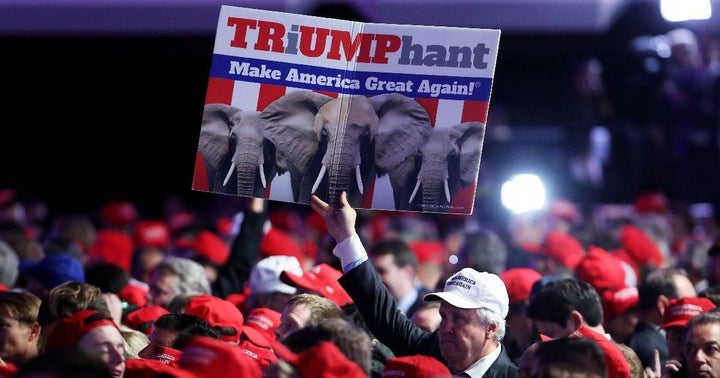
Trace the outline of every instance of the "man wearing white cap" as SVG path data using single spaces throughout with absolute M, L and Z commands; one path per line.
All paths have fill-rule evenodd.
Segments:
M 373 333 L 398 356 L 419 354 L 428 355 L 439 359 L 447 364 L 456 377 L 519 377 L 518 367 L 510 360 L 501 342 L 505 332 L 505 318 L 508 312 L 509 302 L 507 291 L 503 281 L 495 274 L 464 268 L 447 279 L 443 292 L 429 293 L 424 297 L 426 301 L 441 301 L 440 311 L 442 318 L 439 330 L 431 333 L 419 328 L 398 309 L 397 304 L 384 285 L 370 262 L 355 230 L 356 211 L 348 204 L 346 193 L 342 193 L 339 208 L 333 208 L 316 196 L 312 197 L 311 207 L 325 219 L 328 230 L 338 243 L 333 252 L 341 261 L 344 273 L 339 281 L 357 305 L 365 321 Z

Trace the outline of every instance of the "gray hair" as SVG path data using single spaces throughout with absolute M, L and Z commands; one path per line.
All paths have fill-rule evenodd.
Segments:
M 0 241 L 0 283 L 7 287 L 9 289 L 14 287 L 19 274 L 19 259 L 16 252 L 9 244 L 1 240 Z
M 211 294 L 210 284 L 204 269 L 202 265 L 190 259 L 176 256 L 168 256 L 155 268 L 156 274 L 170 274 L 178 276 L 177 285 L 177 294 Z
M 500 315 L 489 309 L 485 308 L 478 308 L 477 311 L 480 321 L 484 324 L 496 324 L 497 328 L 496 338 L 498 342 L 502 341 L 505 335 L 506 331 L 506 320 Z

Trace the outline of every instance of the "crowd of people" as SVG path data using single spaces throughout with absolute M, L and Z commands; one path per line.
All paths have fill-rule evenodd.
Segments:
M 345 200 L 335 209 L 314 196 L 311 206 L 293 205 L 253 198 L 218 196 L 218 205 L 200 209 L 169 201 L 163 216 L 148 217 L 129 200 L 112 200 L 90 213 L 61 214 L 39 211 L 37 201 L 27 202 L 11 188 L 0 189 L 0 355 L 1 377 L 207 377 L 215 375 L 245 377 L 558 377 L 562 376 L 619 377 L 720 376 L 720 314 L 714 310 L 720 301 L 720 250 L 714 220 L 698 225 L 660 192 L 644 193 L 619 214 L 587 214 L 571 202 L 557 198 L 546 210 L 517 215 L 499 230 L 473 221 L 471 217 L 353 209 Z

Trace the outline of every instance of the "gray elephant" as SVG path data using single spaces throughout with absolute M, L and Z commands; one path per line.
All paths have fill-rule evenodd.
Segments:
M 266 198 L 268 184 L 277 173 L 275 161 L 275 149 L 271 142 L 262 136 L 259 129 L 259 111 L 243 111 L 235 107 L 224 104 L 206 104 L 204 110 L 198 150 L 202 156 L 206 168 L 210 192 L 216 192 L 251 197 Z
M 450 127 L 436 127 L 432 129 L 432 133 L 418 150 L 414 159 L 409 159 L 388 172 L 394 193 L 395 205 L 397 209 L 433 212 L 441 212 L 447 210 L 453 198 L 460 189 L 475 183 L 479 167 L 485 128 L 485 124 L 480 122 L 466 122 Z
M 339 192 L 347 191 L 349 202 L 356 207 L 364 207 L 368 198 L 367 190 L 378 173 L 383 174 L 415 153 L 424 142 L 432 128 L 428 114 L 415 100 L 399 94 L 388 94 L 368 98 L 364 96 L 342 96 L 335 98 L 310 91 L 295 91 L 284 96 L 269 105 L 260 115 L 263 125 L 261 133 L 276 146 L 279 174 L 289 170 L 294 201 L 309 204 L 311 195 L 315 194 L 330 204 L 337 205 Z

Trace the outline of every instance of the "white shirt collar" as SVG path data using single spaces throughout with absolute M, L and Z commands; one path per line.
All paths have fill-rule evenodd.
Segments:
M 497 348 L 493 351 L 487 355 L 481 358 L 465 370 L 464 369 L 464 373 L 468 374 L 472 378 L 479 378 L 484 375 L 499 356 L 501 352 L 501 346 L 498 342 Z

